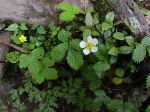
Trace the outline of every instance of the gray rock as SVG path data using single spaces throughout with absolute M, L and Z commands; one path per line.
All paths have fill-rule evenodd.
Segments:
M 29 23 L 29 24 L 36 23 L 46 24 L 48 20 L 48 17 L 49 19 L 51 14 L 52 16 L 52 7 L 50 7 L 50 4 L 53 4 L 53 6 L 55 2 L 50 1 L 52 0 L 47 1 L 41 0 L 0 0 L 0 20 L 5 21 L 7 20 L 12 21 L 17 21 L 15 22 L 21 21 L 25 21 Z

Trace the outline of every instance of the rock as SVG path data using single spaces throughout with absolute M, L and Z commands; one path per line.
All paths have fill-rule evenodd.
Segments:
M 0 66 L 0 79 L 1 79 L 4 73 L 5 69 L 5 63 L 3 63 L 5 55 L 8 51 L 9 50 L 8 46 L 5 45 L 0 43 L 0 63 L 1 61 Z M 8 43 L 10 42 L 10 37 L 11 33 L 9 32 L 3 32 L 1 33 L 0 34 L 0 40 L 1 40 Z
M 92 5 L 90 2 L 90 0 L 64 0 L 62 1 L 66 2 L 78 5 L 83 8 L 84 8 L 88 7 Z
M 52 13 L 53 15 L 52 11 L 52 7 L 49 6 L 52 6 L 56 3 L 50 0 L 49 1 L 43 0 L 0 0 L 0 20 L 5 21 L 13 21 L 17 22 L 21 21 L 25 21 L 30 24 L 34 23 L 38 23 L 45 24 L 50 20 Z
M 49 21 L 53 21 L 58 19 L 57 17 L 57 13 L 56 4 L 62 1 L 71 3 L 79 5 L 84 8 L 90 5 L 90 4 L 89 0 L 0 0 L 0 20 L 5 21 L 13 21 L 17 22 L 21 21 L 25 21 L 30 24 L 36 23 L 45 24 L 49 23 Z

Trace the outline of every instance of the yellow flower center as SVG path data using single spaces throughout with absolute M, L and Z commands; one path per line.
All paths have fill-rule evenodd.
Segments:
M 87 42 L 86 47 L 87 49 L 91 50 L 94 46 L 92 42 Z
M 19 38 L 20 41 L 23 42 L 27 41 L 27 37 L 26 37 L 23 35 L 22 34 Z

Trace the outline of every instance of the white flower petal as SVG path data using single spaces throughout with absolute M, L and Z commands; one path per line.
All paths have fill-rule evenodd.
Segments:
M 91 42 L 93 40 L 91 36 L 88 36 L 87 38 L 87 42 Z
M 97 47 L 93 47 L 91 50 L 91 52 L 95 53 L 95 51 L 96 53 L 98 49 L 97 48 Z
M 86 56 L 87 55 L 90 53 L 90 50 L 88 49 L 84 49 L 83 52 Z
M 95 38 L 93 38 L 93 41 L 94 45 L 98 44 L 98 40 Z
M 87 47 L 86 46 L 86 42 L 85 41 L 81 41 L 80 43 L 80 47 L 83 48 Z

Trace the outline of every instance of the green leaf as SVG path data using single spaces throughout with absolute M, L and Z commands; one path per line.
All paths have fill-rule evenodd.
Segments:
M 150 57 L 150 47 L 146 47 L 146 49 Z
M 32 59 L 31 58 L 31 57 L 25 54 L 21 54 L 19 58 L 19 62 L 20 60 L 19 64 L 19 68 L 26 68 L 29 64 Z
M 83 39 L 85 39 L 89 36 L 91 35 L 91 30 L 89 29 L 84 29 L 83 32 Z
M 131 52 L 135 49 L 133 47 L 127 46 L 121 46 L 119 49 L 119 53 L 122 54 L 128 54 L 133 53 Z
M 56 80 L 58 77 L 58 73 L 56 69 L 52 68 L 43 68 L 41 72 L 41 75 L 42 73 L 45 77 L 45 79 L 50 80 Z
M 140 7 L 141 12 L 145 15 L 148 16 L 150 16 L 150 11 L 147 9 Z
M 146 112 L 150 112 L 150 105 L 149 105 L 146 110 Z
M 70 47 L 75 50 L 81 51 L 81 49 L 79 45 L 79 44 L 81 40 L 77 39 L 73 39 L 75 40 L 72 40 L 69 44 Z
M 54 61 L 48 57 L 44 57 L 44 59 L 43 57 L 41 61 L 44 66 L 48 67 L 52 67 L 54 65 Z
M 26 22 L 21 22 L 20 26 L 18 27 L 22 30 L 28 30 L 27 25 L 26 27 Z
M 113 47 L 109 50 L 108 54 L 110 54 L 114 56 L 118 56 L 119 50 L 118 52 L 118 48 L 114 47 Z
M 32 74 L 32 79 L 34 79 L 38 84 L 42 84 L 40 83 L 44 82 L 44 76 L 40 74 Z
M 131 36 L 126 36 L 125 39 L 126 37 L 126 41 L 129 46 L 134 46 L 135 41 L 133 37 Z
M 97 104 L 96 105 L 96 108 L 99 109 L 99 107 L 103 106 L 101 105 L 106 105 L 110 100 L 110 98 L 106 95 L 105 91 L 99 89 L 94 91 L 96 97 L 95 98 L 93 103 Z
M 70 21 L 74 19 L 75 18 L 75 14 L 71 13 L 73 12 L 67 11 L 62 12 L 59 16 L 59 19 L 63 21 Z
M 139 112 L 135 105 L 135 104 L 129 102 L 125 102 L 123 108 L 124 112 Z
M 115 72 L 117 76 L 122 78 L 124 75 L 125 71 L 121 68 L 117 68 Z
M 109 23 L 109 22 L 112 23 L 114 19 L 115 15 L 114 12 L 111 12 L 107 13 L 105 20 L 105 21 Z
M 114 38 L 118 40 L 124 40 L 125 38 L 123 33 L 119 32 L 115 32 L 113 35 Z
M 65 30 L 60 30 L 62 31 L 59 31 L 58 35 L 58 39 L 63 42 L 68 42 L 69 37 L 71 36 L 70 32 Z
M 139 62 L 143 61 L 146 55 L 146 49 L 142 44 L 138 44 L 134 50 L 133 53 L 132 58 L 135 62 Z
M 150 88 L 150 75 L 148 75 L 146 79 L 146 87 L 149 88 Z
M 93 18 L 90 12 L 87 12 L 85 18 L 86 27 L 87 26 L 93 26 Z
M 44 26 L 41 25 L 37 27 L 37 33 L 42 34 L 46 34 L 46 30 L 45 30 Z
M 93 67 L 96 72 L 97 75 L 100 79 L 101 77 L 103 72 L 104 72 L 110 69 L 110 63 L 109 65 L 107 61 L 99 61 L 101 62 L 97 62 L 94 66 L 95 67 Z
M 5 58 L 6 62 L 15 63 L 17 63 L 19 61 L 20 53 L 15 51 L 16 52 L 12 52 L 6 53 Z
M 122 78 L 114 77 L 112 80 L 112 82 L 116 85 L 120 85 L 123 81 L 123 79 Z
M 11 38 L 12 39 L 14 43 L 19 44 L 21 44 L 22 43 L 17 35 L 12 35 Z
M 18 24 L 14 23 L 14 24 L 9 25 L 11 26 L 7 26 L 9 27 L 4 30 L 10 31 L 13 31 L 17 33 L 18 31 L 18 26 L 19 28 Z
M 104 22 L 102 24 L 102 30 L 104 31 L 109 29 L 113 27 L 113 24 L 108 23 Z
M 64 2 L 62 2 L 58 4 L 57 7 L 58 8 L 62 10 L 68 11 L 72 10 L 72 5 L 68 3 Z
M 69 50 L 67 56 L 67 61 L 70 67 L 76 70 L 78 70 L 84 63 L 82 54 L 80 52 L 70 49 Z
M 57 62 L 61 61 L 64 57 L 68 49 L 68 44 L 67 43 L 63 43 L 58 45 L 54 48 L 53 49 L 51 52 L 51 55 L 50 55 L 53 60 Z
M 45 52 L 43 48 L 41 47 L 34 49 L 31 53 L 32 56 L 37 59 L 41 59 L 44 55 Z
M 72 12 L 75 14 L 84 13 L 84 11 L 78 6 L 74 4 L 72 4 Z
M 143 38 L 141 42 L 142 45 L 146 47 L 150 47 L 150 36 L 147 36 Z
M 28 67 L 29 70 L 31 74 L 38 74 L 41 69 L 42 66 L 41 65 L 40 61 L 36 59 L 32 59 L 29 64 Z
M 117 112 L 117 110 L 122 109 L 123 105 L 123 101 L 121 100 L 111 100 L 107 105 L 107 107 L 110 111 L 115 112 Z

